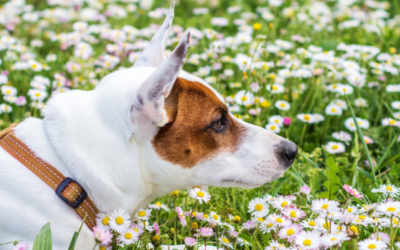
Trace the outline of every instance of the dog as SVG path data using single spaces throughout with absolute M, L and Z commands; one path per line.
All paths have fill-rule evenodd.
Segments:
M 138 209 L 146 207 L 150 201 L 178 189 L 189 188 L 193 186 L 208 186 L 254 188 L 278 178 L 290 167 L 297 153 L 297 145 L 263 128 L 243 122 L 230 114 L 222 96 L 203 80 L 182 70 L 189 46 L 190 32 L 186 31 L 174 51 L 166 59 L 164 49 L 174 14 L 174 3 L 172 3 L 165 20 L 149 44 L 132 67 L 116 71 L 104 77 L 93 91 L 74 90 L 51 98 L 43 109 L 44 119 L 27 118 L 14 129 L 14 134 L 22 141 L 39 157 L 59 170 L 62 174 L 75 180 L 85 189 L 91 199 L 100 211 L 107 212 L 121 208 L 126 209 L 132 217 Z M 74 232 L 78 230 L 82 220 L 71 207 L 67 206 L 43 181 L 0 147 L 0 243 L 21 240 L 32 244 L 36 235 L 44 224 L 51 222 L 53 249 L 67 249 Z M 77 241 L 76 249 L 92 249 L 95 243 L 91 230 L 84 225 Z M 9 245 L 4 245 L 0 249 L 9 249 Z

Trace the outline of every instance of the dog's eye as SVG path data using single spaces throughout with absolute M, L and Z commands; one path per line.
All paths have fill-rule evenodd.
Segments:
M 222 132 L 226 127 L 226 125 L 222 117 L 219 120 L 215 121 L 211 124 L 211 127 L 218 132 Z

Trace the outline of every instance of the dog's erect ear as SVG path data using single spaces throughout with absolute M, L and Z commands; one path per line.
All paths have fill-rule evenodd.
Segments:
M 189 46 L 190 32 L 186 30 L 180 42 L 171 54 L 144 82 L 140 88 L 135 99 L 133 101 L 132 108 L 133 122 L 139 123 L 139 127 L 149 127 L 149 121 L 150 123 L 159 127 L 163 126 L 169 121 L 164 108 L 164 100 L 169 94 L 184 64 Z
M 174 8 L 175 2 L 172 2 L 168 13 L 163 23 L 148 45 L 145 49 L 140 55 L 133 66 L 134 67 L 156 67 L 162 63 L 166 58 L 164 49 L 165 49 L 167 38 L 168 40 L 169 31 L 172 25 L 172 21 L 174 16 Z

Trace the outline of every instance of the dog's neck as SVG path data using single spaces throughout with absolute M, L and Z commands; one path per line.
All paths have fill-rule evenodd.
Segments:
M 180 167 L 169 164 L 156 155 L 150 141 L 138 142 L 127 124 L 120 126 L 128 121 L 121 118 L 125 111 L 127 115 L 130 110 L 124 110 L 126 105 L 119 103 L 120 107 L 112 107 L 112 102 L 100 98 L 92 92 L 80 91 L 74 91 L 56 98 L 45 110 L 46 115 L 43 124 L 46 135 L 57 154 L 74 179 L 85 188 L 100 211 L 107 212 L 122 207 L 132 214 L 140 208 L 144 208 L 152 199 L 166 194 L 176 189 L 188 187 L 189 172 L 177 177 L 175 169 Z

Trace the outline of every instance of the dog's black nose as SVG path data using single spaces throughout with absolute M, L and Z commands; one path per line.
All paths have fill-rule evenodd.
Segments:
M 276 151 L 278 159 L 279 157 L 280 162 L 283 166 L 287 168 L 290 167 L 294 160 L 298 152 L 298 150 L 297 145 L 292 142 L 286 140 L 282 140 L 277 146 Z

